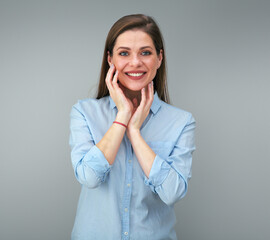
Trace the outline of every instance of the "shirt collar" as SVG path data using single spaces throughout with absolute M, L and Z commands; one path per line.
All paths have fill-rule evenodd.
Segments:
M 159 109 L 161 106 L 161 101 L 158 96 L 156 92 L 154 95 L 154 99 L 150 109 L 154 115 L 155 114 L 156 114 Z M 112 98 L 109 95 L 110 108 L 112 109 L 116 107 L 116 106 Z

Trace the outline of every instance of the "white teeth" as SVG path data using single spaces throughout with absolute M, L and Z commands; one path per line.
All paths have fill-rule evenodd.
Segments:
M 136 77 L 142 76 L 144 73 L 127 73 L 127 75 L 131 76 Z

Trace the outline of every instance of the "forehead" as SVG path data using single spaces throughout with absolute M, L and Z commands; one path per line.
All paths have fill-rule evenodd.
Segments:
M 149 46 L 154 48 L 154 44 L 151 37 L 146 33 L 141 30 L 128 30 L 124 32 L 117 37 L 115 45 L 115 49 L 117 49 L 119 47 L 128 47 L 130 48 L 135 47 Z

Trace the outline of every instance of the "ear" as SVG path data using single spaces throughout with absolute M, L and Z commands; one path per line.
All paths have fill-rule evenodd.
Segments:
M 163 58 L 163 50 L 161 49 L 159 54 L 158 57 L 158 68 L 161 66 Z
M 111 57 L 109 50 L 107 53 L 107 60 L 110 67 L 113 62 L 112 61 L 112 55 Z

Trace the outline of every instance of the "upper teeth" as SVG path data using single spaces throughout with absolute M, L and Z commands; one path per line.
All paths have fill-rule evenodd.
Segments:
M 143 75 L 143 73 L 126 73 L 131 76 L 138 77 Z

